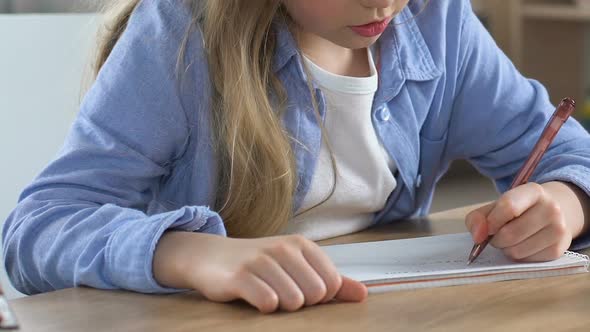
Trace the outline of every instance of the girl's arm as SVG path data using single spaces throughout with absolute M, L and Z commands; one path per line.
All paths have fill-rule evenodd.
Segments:
M 447 152 L 448 159 L 467 158 L 482 173 L 494 179 L 499 190 L 504 192 L 534 145 L 554 109 L 543 86 L 537 81 L 527 79 L 519 73 L 508 58 L 500 51 L 491 37 L 473 13 L 468 1 L 463 1 L 463 19 L 456 48 L 454 56 L 457 60 L 447 68 L 455 77 L 455 83 L 449 91 L 453 96 L 453 109 L 449 126 Z M 529 184 L 525 190 L 516 190 L 512 195 L 504 196 L 497 202 L 502 202 L 493 214 L 490 209 L 480 212 L 484 215 L 492 214 L 492 232 L 530 210 L 536 205 L 546 211 L 548 206 L 554 205 L 560 210 L 559 218 L 548 218 L 541 212 L 539 218 L 552 219 L 550 228 L 558 230 L 554 235 L 560 232 L 558 223 L 563 222 L 569 233 L 570 238 L 575 237 L 573 249 L 590 245 L 590 238 L 583 218 L 590 190 L 590 137 L 584 128 L 574 119 L 570 118 L 564 125 L 530 180 L 544 185 L 537 187 Z M 521 195 L 539 197 L 524 204 Z M 561 240 L 561 247 L 570 246 L 566 236 Z M 500 246 L 506 246 L 499 238 L 495 242 Z M 576 199 L 575 204 L 569 204 L 569 199 Z M 548 184 L 556 180 L 562 185 Z
M 176 290 L 162 287 L 153 279 L 152 266 L 153 253 L 160 236 L 168 229 L 191 231 L 203 230 L 220 235 L 225 234 L 221 218 L 205 206 L 187 206 L 174 210 L 157 207 L 161 213 L 147 215 L 148 208 L 159 188 L 160 179 L 174 171 L 175 163 L 186 150 L 192 132 L 184 108 L 186 102 L 198 102 L 199 89 L 182 95 L 177 88 L 175 68 L 178 51 L 188 21 L 169 1 L 143 1 L 131 17 L 128 27 L 101 71 L 97 80 L 83 101 L 80 112 L 59 154 L 23 192 L 15 209 L 6 221 L 3 231 L 4 262 L 9 275 L 17 290 L 29 294 L 82 285 L 100 288 L 121 288 L 144 292 L 168 292 Z M 194 48 L 188 51 L 196 57 Z M 195 81 L 197 75 L 188 75 Z

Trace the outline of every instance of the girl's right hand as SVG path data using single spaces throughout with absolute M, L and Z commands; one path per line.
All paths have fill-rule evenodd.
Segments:
M 363 301 L 367 296 L 367 289 L 363 284 L 339 275 L 333 263 L 317 244 L 298 235 L 281 236 L 253 239 L 237 239 L 199 233 L 169 232 L 161 238 L 155 253 L 153 265 L 155 278 L 160 284 L 170 287 L 195 289 L 212 301 L 225 302 L 239 299 L 243 299 L 265 314 L 278 310 L 295 311 L 302 307 L 330 301 L 334 299 L 345 301 Z

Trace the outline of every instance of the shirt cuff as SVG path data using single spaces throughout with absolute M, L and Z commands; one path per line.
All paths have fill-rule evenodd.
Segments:
M 166 230 L 179 230 L 191 232 L 201 232 L 223 236 L 227 235 L 220 216 L 216 213 L 203 206 L 187 206 L 174 211 L 148 216 L 147 219 L 136 220 L 117 229 L 106 249 L 107 262 L 111 280 L 117 285 L 122 288 L 143 293 L 176 293 L 188 290 L 186 289 L 169 288 L 161 286 L 155 279 L 153 273 L 153 257 L 158 242 Z

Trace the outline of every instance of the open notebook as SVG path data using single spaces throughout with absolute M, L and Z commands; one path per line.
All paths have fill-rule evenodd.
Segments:
M 454 234 L 408 239 L 324 246 L 322 248 L 333 261 L 341 274 L 364 283 L 371 292 L 375 292 L 480 283 L 517 279 L 537 278 L 587 272 L 590 262 L 588 256 L 567 251 L 561 258 L 553 261 L 538 263 L 519 263 L 511 261 L 499 250 L 489 245 L 471 265 L 467 265 L 468 255 L 474 243 L 469 233 Z

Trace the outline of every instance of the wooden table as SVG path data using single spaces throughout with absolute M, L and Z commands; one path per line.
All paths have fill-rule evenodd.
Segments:
M 24 331 L 272 331 L 355 331 L 422 331 L 426 330 L 467 331 L 497 330 L 502 331 L 590 331 L 590 273 L 568 276 L 426 289 L 373 294 L 363 303 L 336 303 L 306 308 L 300 312 L 264 315 L 242 302 L 226 304 L 212 303 L 193 293 L 169 295 L 148 295 L 119 291 L 108 291 L 83 288 L 68 289 L 10 301 Z M 465 232 L 463 217 L 472 207 L 459 209 L 433 214 L 429 219 L 404 222 L 321 242 L 325 244 L 417 237 L 438 234 Z

